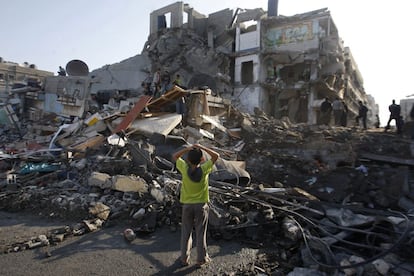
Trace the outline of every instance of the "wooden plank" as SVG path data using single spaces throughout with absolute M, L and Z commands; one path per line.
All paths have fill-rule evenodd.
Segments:
M 400 164 L 405 165 L 414 165 L 414 159 L 406 159 L 402 158 L 394 157 L 387 156 L 374 154 L 370 153 L 365 153 L 360 155 L 360 158 L 368 159 L 376 161 L 380 161 L 383 162 Z
M 152 98 L 150 96 L 144 95 L 140 97 L 140 98 L 136 103 L 134 107 L 129 111 L 127 115 L 123 120 L 115 129 L 112 133 L 113 134 L 117 133 L 128 128 L 131 123 L 136 119 L 138 115 L 147 105 Z
M 37 130 L 39 130 L 49 132 L 56 132 L 58 128 L 58 127 L 46 125 L 34 124 L 32 125 L 32 129 Z
M 100 135 L 96 136 L 89 138 L 86 140 L 77 144 L 72 145 L 68 147 L 69 150 L 78 151 L 84 151 L 88 148 L 94 148 L 100 146 L 106 138 L 104 136 Z
M 219 108 L 225 108 L 225 105 L 217 103 L 208 102 L 208 106 L 210 107 Z
M 166 92 L 158 98 L 155 99 L 151 101 L 148 105 L 148 109 L 151 111 L 157 111 L 161 110 L 162 107 L 170 104 L 175 102 L 182 97 L 188 94 L 189 93 L 185 90 L 175 85 L 172 89 Z

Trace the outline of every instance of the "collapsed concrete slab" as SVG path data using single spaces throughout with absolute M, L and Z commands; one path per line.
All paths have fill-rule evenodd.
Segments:
M 172 130 L 180 124 L 182 120 L 182 114 L 165 114 L 154 117 L 137 120 L 132 123 L 128 130 L 128 134 L 130 134 L 138 132 L 145 135 L 150 136 L 154 133 L 159 133 L 165 135 L 170 134 Z

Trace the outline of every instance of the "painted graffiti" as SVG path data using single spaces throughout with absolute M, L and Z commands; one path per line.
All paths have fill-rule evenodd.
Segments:
M 276 28 L 271 28 L 266 31 L 264 38 L 264 44 L 266 48 L 274 48 L 278 47 L 282 45 L 293 43 L 298 43 L 313 39 L 312 22 L 304 22 L 299 24 L 287 26 Z

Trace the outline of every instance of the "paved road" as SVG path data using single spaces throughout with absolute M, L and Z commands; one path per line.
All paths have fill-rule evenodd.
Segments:
M 176 261 L 179 256 L 179 243 L 180 235 L 179 231 L 173 232 L 166 228 L 160 228 L 150 235 L 138 237 L 131 243 L 126 242 L 123 237 L 122 232 L 128 226 L 119 224 L 106 227 L 96 232 L 90 233 L 77 237 L 69 237 L 57 245 L 53 246 L 0 255 L 0 275 L 119 275 L 227 275 L 237 271 L 242 267 L 249 267 L 256 255 L 256 250 L 245 248 L 238 242 L 218 241 L 209 239 L 209 253 L 213 260 L 209 266 L 198 269 L 193 266 L 181 268 Z M 0 212 L 0 247 L 14 242 L 22 241 L 30 237 L 45 233 L 49 230 L 70 224 L 59 221 L 49 221 L 32 215 Z M 47 249 L 51 255 L 47 258 Z M 190 260 L 195 261 L 194 254 Z

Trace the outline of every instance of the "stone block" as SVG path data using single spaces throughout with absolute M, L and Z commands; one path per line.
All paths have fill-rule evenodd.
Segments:
M 147 193 L 148 191 L 148 186 L 145 180 L 139 177 L 134 176 L 130 176 L 118 175 L 112 177 L 112 189 L 119 191 L 126 192 L 132 192 Z
M 91 186 L 96 186 L 101 188 L 102 189 L 110 188 L 112 187 L 111 176 L 105 173 L 96 172 L 92 172 L 92 173 L 88 180 L 88 184 Z

